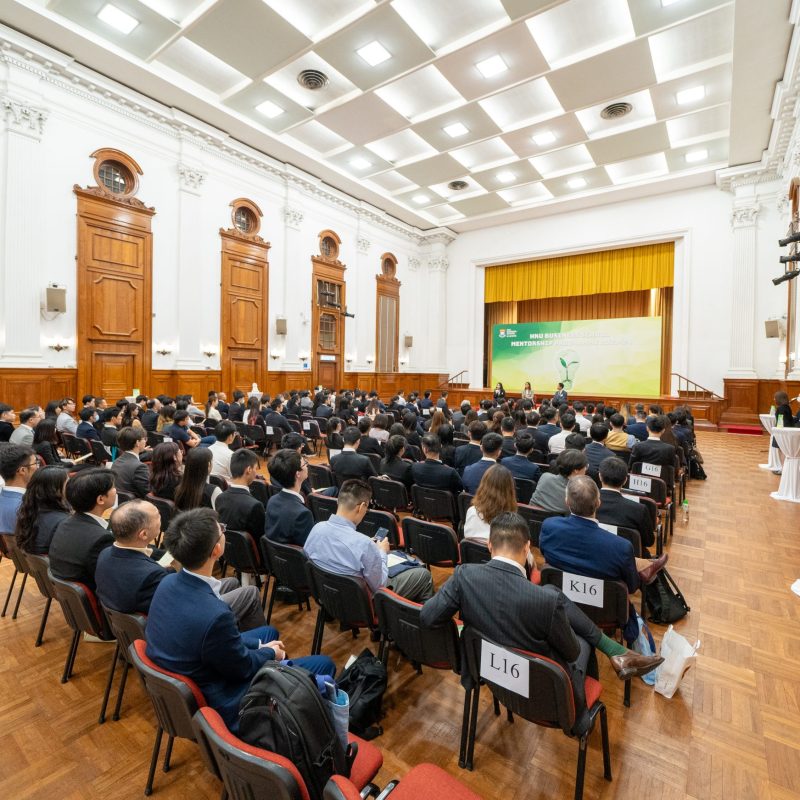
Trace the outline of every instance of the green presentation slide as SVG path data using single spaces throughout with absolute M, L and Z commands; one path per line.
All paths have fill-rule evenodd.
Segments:
M 605 394 L 651 396 L 660 395 L 661 351 L 661 317 L 656 317 L 623 318 L 497 325 L 493 327 L 491 377 L 491 386 L 501 381 L 506 391 L 517 393 L 528 380 L 537 396 L 551 396 L 560 381 L 567 391 L 579 395 L 600 395 Z

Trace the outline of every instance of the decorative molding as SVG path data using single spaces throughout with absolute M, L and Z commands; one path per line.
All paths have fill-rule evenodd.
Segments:
M 244 233 L 235 227 L 226 229 L 221 227 L 219 230 L 220 235 L 228 238 L 246 241 L 256 244 L 262 245 L 267 249 L 271 248 L 271 243 L 266 241 L 259 235 L 257 233 L 249 234 Z
M 94 187 L 88 186 L 84 188 L 77 184 L 73 184 L 73 190 L 75 193 L 94 196 L 102 199 L 141 210 L 151 214 L 155 214 L 155 208 L 146 206 L 142 201 L 135 197 L 116 195 L 109 192 L 100 187 Z
M 0 99 L 3 109 L 4 117 L 8 126 L 16 132 L 39 140 L 43 133 L 45 123 L 48 117 L 48 111 L 42 108 L 38 108 L 29 104 L 6 95 Z
M 289 206 L 284 206 L 284 220 L 286 227 L 296 230 L 300 230 L 300 227 L 304 219 L 304 213 L 301 209 Z
M 197 168 L 181 163 L 178 163 L 177 168 L 181 189 L 190 193 L 198 195 L 207 176 L 207 172 Z
M 734 208 L 732 213 L 731 224 L 734 229 L 755 226 L 760 208 L 759 204 L 754 202 L 749 202 L 745 205 L 742 205 Z
M 367 254 L 371 246 L 371 241 L 364 237 L 359 236 L 356 243 L 357 251 L 362 254 Z
M 449 267 L 449 261 L 446 256 L 442 255 L 429 257 L 427 264 L 429 272 L 441 273 L 445 273 Z
M 409 271 L 413 272 L 417 272 L 419 270 L 421 263 L 419 258 L 411 256 L 408 260 L 408 267 Z
M 791 210 L 791 202 L 789 198 L 785 193 L 777 197 L 776 202 L 776 208 L 778 215 L 782 218 L 788 216 Z

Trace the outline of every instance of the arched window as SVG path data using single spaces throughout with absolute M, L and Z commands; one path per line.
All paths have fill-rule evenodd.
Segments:
M 396 279 L 397 259 L 392 253 L 386 253 L 381 256 L 381 273 L 376 276 L 376 368 L 378 372 L 394 372 L 398 371 L 399 343 L 399 296 L 400 282 Z

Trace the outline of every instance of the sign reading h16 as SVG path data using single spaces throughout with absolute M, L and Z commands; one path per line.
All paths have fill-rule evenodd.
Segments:
M 562 580 L 562 591 L 565 596 L 578 604 L 589 605 L 602 608 L 604 603 L 604 585 L 602 580 L 564 572 Z
M 651 491 L 652 487 L 652 482 L 651 478 L 640 476 L 642 475 L 629 475 L 629 488 L 633 490 L 647 493 Z
M 529 698 L 529 663 L 524 657 L 509 650 L 482 639 L 481 649 L 480 674 L 482 678 L 507 689 L 526 698 Z

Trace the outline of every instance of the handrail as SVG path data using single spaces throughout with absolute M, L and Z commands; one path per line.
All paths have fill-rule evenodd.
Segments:
M 441 383 L 435 388 L 438 389 L 449 386 L 453 383 L 458 382 L 455 380 L 469 371 L 465 369 L 461 371 L 450 377 L 444 382 Z
M 672 372 L 671 378 L 678 378 L 678 397 L 684 389 L 684 382 L 686 392 L 692 392 L 691 399 L 698 399 L 698 395 L 702 399 L 714 399 L 723 400 L 725 399 L 712 390 L 706 388 L 678 373 Z

